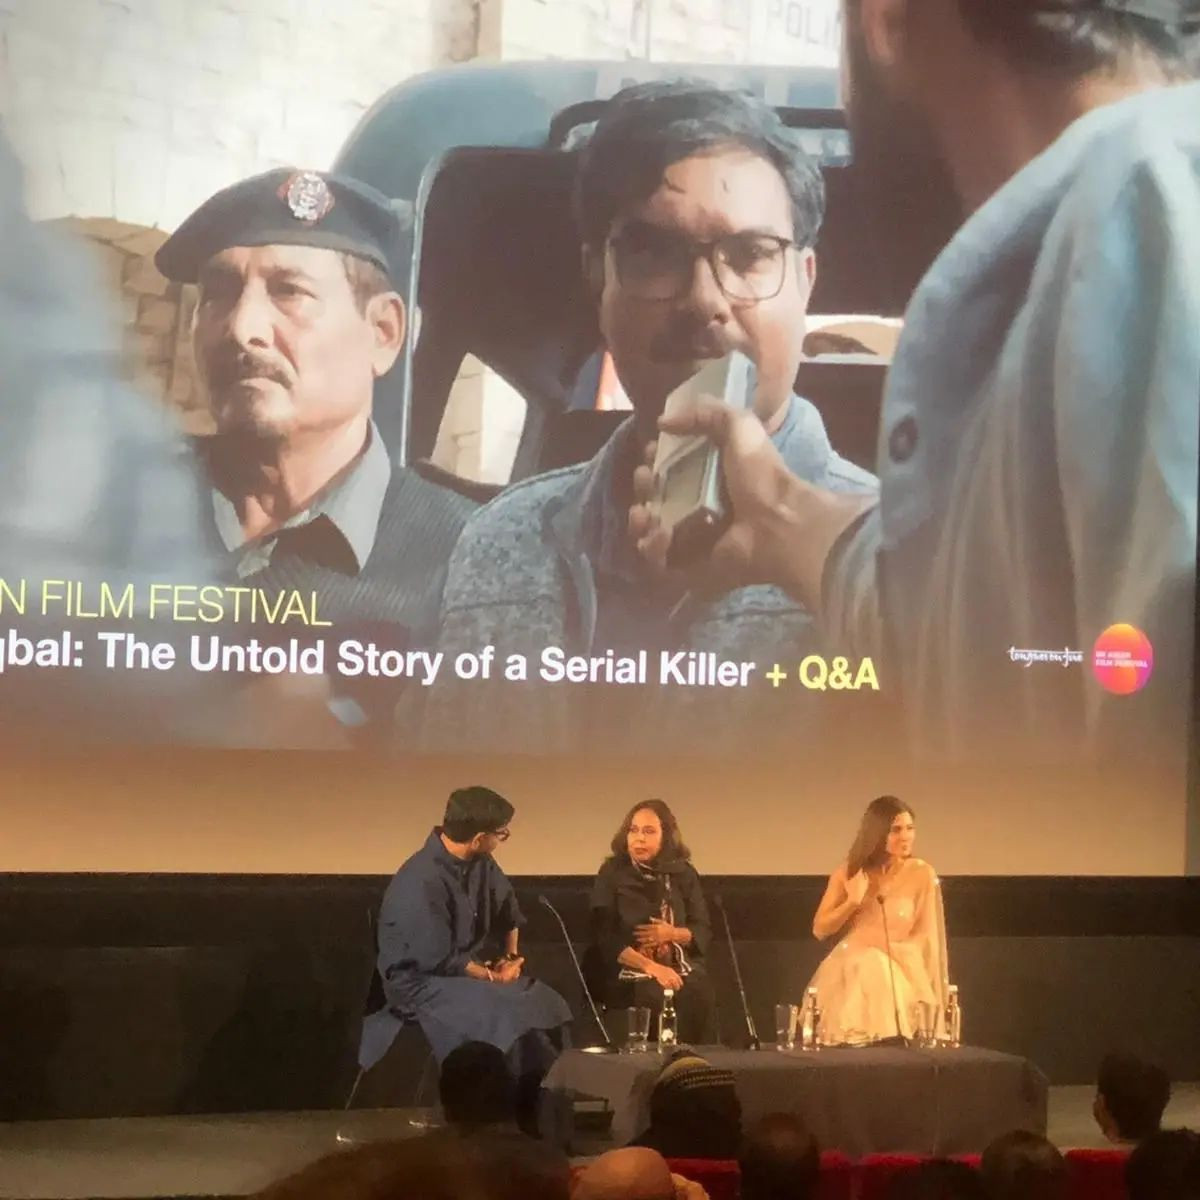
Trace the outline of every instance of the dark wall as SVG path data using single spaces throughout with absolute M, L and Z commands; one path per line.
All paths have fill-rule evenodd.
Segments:
M 3 1119 L 338 1107 L 352 1082 L 358 1022 L 373 962 L 367 923 L 387 881 L 383 877 L 8 875 L 0 914 L 0 1115 Z M 1055 1083 L 1087 1083 L 1102 1051 L 1118 1045 L 1160 1060 L 1177 1079 L 1200 1079 L 1200 880 L 947 878 L 944 883 L 953 978 L 961 987 L 968 1040 L 1033 1058 Z M 753 1014 L 764 1040 L 770 1040 L 774 1002 L 797 998 L 822 954 L 807 930 L 824 882 L 817 878 L 709 878 L 708 894 L 721 893 L 734 928 Z M 543 892 L 560 907 L 574 936 L 584 936 L 588 880 L 577 878 L 516 879 L 529 922 L 524 944 L 536 972 L 563 991 L 578 1014 L 586 1011 L 555 927 L 535 898 Z M 728 952 L 718 938 L 713 961 L 724 1038 L 735 1045 L 745 1034 Z M 579 1038 L 593 1032 L 581 1019 Z

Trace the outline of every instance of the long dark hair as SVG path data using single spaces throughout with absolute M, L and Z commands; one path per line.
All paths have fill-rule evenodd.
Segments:
M 861 870 L 882 866 L 886 859 L 886 845 L 891 826 L 896 817 L 906 813 L 915 818 L 915 813 L 911 806 L 892 795 L 883 795 L 873 800 L 864 812 L 858 832 L 847 856 L 847 873 L 850 878 Z
M 628 811 L 611 841 L 611 851 L 614 858 L 629 860 L 627 837 L 630 826 L 635 815 L 642 810 L 652 811 L 659 819 L 662 827 L 662 845 L 655 861 L 690 860 L 691 852 L 683 841 L 678 822 L 669 806 L 659 798 L 637 802 Z

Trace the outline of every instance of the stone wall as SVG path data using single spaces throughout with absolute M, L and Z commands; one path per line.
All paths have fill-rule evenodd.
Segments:
M 65 235 L 76 238 L 88 252 L 119 302 L 125 338 L 125 358 L 130 377 L 148 394 L 160 397 L 176 410 L 187 433 L 199 435 L 211 432 L 211 422 L 198 383 L 190 345 L 190 331 L 196 289 L 169 282 L 155 269 L 151 258 L 166 236 L 164 231 L 131 225 L 108 218 L 71 218 L 51 222 Z
M 286 163 L 326 167 L 363 112 L 390 86 L 416 72 L 477 55 L 478 0 L 119 0 L 0 0 L 0 97 L 8 131 L 29 172 L 29 202 L 35 217 L 104 217 L 169 231 L 207 195 L 239 178 Z

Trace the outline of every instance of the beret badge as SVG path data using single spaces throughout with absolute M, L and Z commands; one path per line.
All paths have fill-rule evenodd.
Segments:
M 322 176 L 312 171 L 299 171 L 290 176 L 281 186 L 278 194 L 286 204 L 293 217 L 308 224 L 316 224 L 333 209 L 335 201 L 332 193 Z

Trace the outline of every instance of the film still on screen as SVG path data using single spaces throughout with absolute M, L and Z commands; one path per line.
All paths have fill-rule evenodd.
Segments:
M 62 247 L 29 241 L 30 269 L 46 271 L 45 311 L 79 309 L 79 350 L 26 362 L 24 453 L 30 455 L 65 387 L 121 400 L 74 434 L 51 530 L 18 519 L 39 497 L 17 497 L 0 582 L 5 694 L 35 728 L 45 712 L 69 712 L 76 739 L 111 738 L 109 687 L 147 712 L 119 735 L 131 741 L 304 750 L 316 720 L 325 744 L 411 757 L 458 754 L 626 758 L 847 756 L 863 739 L 913 763 L 1096 765 L 1184 782 L 1192 690 L 1196 526 L 1194 289 L 1165 268 L 1194 236 L 1183 204 L 1163 200 L 1163 254 L 1070 288 L 1034 255 L 1018 214 L 1036 204 L 1104 203 L 1143 162 L 1187 158 L 1187 142 L 1153 141 L 1191 99 L 1186 87 L 1133 87 L 1124 103 L 1101 106 L 1006 186 L 969 192 L 915 119 L 863 68 L 858 110 L 842 111 L 836 66 L 717 68 L 562 62 L 454 68 L 395 86 L 357 123 L 332 164 L 279 166 L 201 193 L 152 256 L 157 276 L 190 310 L 178 330 L 199 398 L 186 427 L 172 428 L 118 377 L 89 378 L 82 365 L 102 301 L 48 272 Z M 505 398 L 480 407 L 478 439 L 508 448 L 467 462 L 451 453 L 472 370 Z M 300 723 L 226 721 L 265 679 Z M 1091 241 L 1065 230 L 1060 261 L 1082 261 L 1121 232 L 1119 212 Z M 1116 301 L 1152 290 L 1157 325 Z M 874 152 L 890 129 L 906 152 L 900 167 Z M 1109 167 L 1079 165 L 1118 143 Z M 989 297 L 974 308 L 956 280 Z M 105 426 L 127 412 L 131 433 Z

